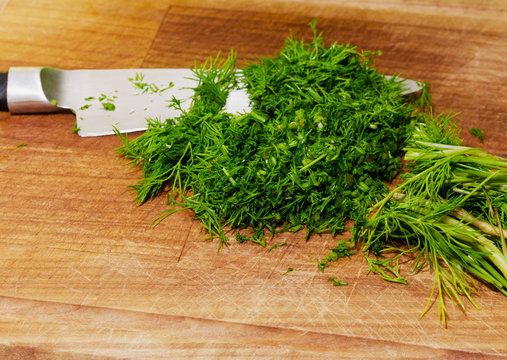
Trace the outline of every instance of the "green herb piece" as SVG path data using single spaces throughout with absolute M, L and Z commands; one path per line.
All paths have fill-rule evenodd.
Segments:
M 288 269 L 281 275 L 285 275 L 293 271 L 294 269 L 292 267 L 288 267 Z
M 28 145 L 25 143 L 20 143 L 18 144 L 14 147 L 6 147 L 5 150 L 12 150 L 23 147 L 25 147 Z
M 113 111 L 115 110 L 115 106 L 114 104 L 110 102 L 105 102 L 107 103 L 102 103 L 103 108 L 107 111 Z
M 144 82 L 144 74 L 140 73 L 136 73 L 136 77 L 127 79 L 133 84 L 135 88 L 141 90 L 141 94 L 146 94 L 146 93 L 150 94 L 161 93 L 174 86 L 174 83 L 170 82 L 167 86 L 161 88 L 154 83 L 150 83 Z
M 84 99 L 85 101 L 89 101 L 97 99 L 100 104 L 101 104 L 103 109 L 107 111 L 114 111 L 116 108 L 116 104 L 115 106 L 114 102 L 117 98 L 116 94 L 111 96 L 104 93 L 102 93 L 97 97 L 91 96 Z M 86 104 L 82 106 L 81 105 L 80 110 L 85 110 L 91 107 L 93 105 L 91 104 Z M 72 130 L 74 131 L 72 132 L 78 132 L 76 131 Z M 118 91 L 113 91 L 116 92 Z
M 479 128 L 471 128 L 469 131 L 470 134 L 474 136 L 483 144 L 485 136 L 483 130 Z
M 269 252 L 274 249 L 280 247 L 287 245 L 287 243 L 285 242 L 281 242 L 283 243 L 278 243 L 273 245 L 269 248 L 266 250 Z
M 318 262 L 318 269 L 323 272 L 326 267 L 330 266 L 329 262 L 335 262 L 339 259 L 343 257 L 350 257 L 356 253 L 351 251 L 352 244 L 351 241 L 348 241 L 341 239 L 336 247 L 328 249 L 332 251 L 323 259 Z
M 52 99 L 51 102 L 51 103 L 53 106 L 57 106 L 57 100 L 56 99 Z
M 434 285 L 426 308 L 423 313 L 427 312 L 435 295 L 438 301 L 440 319 L 445 324 L 447 320 L 447 310 L 444 299 L 448 298 L 455 304 L 464 309 L 463 296 L 476 306 L 472 296 L 476 292 L 475 279 L 479 279 L 507 295 L 507 160 L 491 155 L 480 149 L 462 146 L 449 115 L 425 115 L 407 146 L 405 158 L 409 163 L 409 171 L 403 175 L 403 182 L 374 207 L 374 212 L 370 219 L 356 224 L 355 235 L 362 238 L 370 270 L 387 280 L 407 284 L 400 272 L 399 259 L 405 254 L 416 253 L 413 271 L 421 270 L 427 266 L 434 272 Z M 391 252 L 397 253 L 394 257 L 383 257 Z
M 249 241 L 255 243 L 256 243 L 264 247 L 265 247 L 266 243 L 266 238 L 265 238 L 263 229 L 258 229 L 258 230 L 254 232 L 253 236 L 250 237 L 239 234 L 241 233 L 236 233 L 235 237 L 239 244 L 246 242 L 244 241 Z
M 340 281 L 332 277 L 330 277 L 329 276 L 328 281 L 332 281 L 333 282 L 333 286 L 343 286 L 348 285 L 348 283 L 343 281 Z
M 73 126 L 72 133 L 77 133 L 81 130 L 80 129 L 77 124 L 77 122 L 75 122 Z
M 260 237 L 235 236 L 239 242 L 252 241 L 265 246 L 264 230 L 273 235 L 279 232 L 306 229 L 306 236 L 326 232 L 336 234 L 344 231 L 346 220 L 364 217 L 370 205 L 380 200 L 387 189 L 383 181 L 392 179 L 402 168 L 401 156 L 403 147 L 413 128 L 415 106 L 406 100 L 396 79 L 387 79 L 373 68 L 373 52 L 361 51 L 352 46 L 335 44 L 326 47 L 313 22 L 314 39 L 308 44 L 293 36 L 289 37 L 280 53 L 272 58 L 262 58 L 245 66 L 240 74 L 235 70 L 236 57 L 233 51 L 225 60 L 218 56 L 193 70 L 196 82 L 191 107 L 187 110 L 182 110 L 180 100 L 172 98 L 169 105 L 182 112 L 176 119 L 149 119 L 147 132 L 133 140 L 118 133 L 124 145 L 117 151 L 134 165 L 142 168 L 143 176 L 133 188 L 137 194 L 136 201 L 140 204 L 167 190 L 169 208 L 156 219 L 155 223 L 182 209 L 191 209 L 212 238 L 219 238 L 219 248 L 229 242 L 224 230 L 249 228 Z M 239 114 L 225 113 L 224 108 L 229 91 L 246 86 L 252 101 L 252 112 Z M 139 82 L 138 87 L 145 87 L 143 77 L 139 77 L 132 82 Z

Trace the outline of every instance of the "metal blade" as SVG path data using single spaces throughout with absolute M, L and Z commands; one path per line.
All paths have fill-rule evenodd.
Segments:
M 190 107 L 194 89 L 198 84 L 193 73 L 190 69 L 135 69 L 101 70 L 61 70 L 46 68 L 43 72 L 43 85 L 47 97 L 55 100 L 58 107 L 72 109 L 75 113 L 80 136 L 96 136 L 114 134 L 114 127 L 121 133 L 145 130 L 147 126 L 147 119 L 159 119 L 163 120 L 180 116 L 180 111 L 170 106 L 170 101 L 173 97 L 181 101 L 181 107 L 185 110 Z M 232 113 L 248 112 L 250 100 L 245 90 L 232 90 L 228 97 L 225 111 Z M 405 95 L 419 91 L 421 87 L 416 81 L 400 79 Z
M 169 101 L 173 96 L 182 101 L 182 108 L 187 109 L 190 105 L 190 100 L 193 94 L 192 88 L 198 84 L 193 78 L 191 70 L 185 69 L 123 69 L 121 70 L 78 70 L 60 71 L 58 83 L 58 88 L 54 92 L 54 98 L 59 107 L 72 109 L 76 114 L 77 125 L 80 136 L 92 136 L 114 134 L 113 126 L 121 132 L 127 132 L 145 130 L 147 126 L 147 118 L 153 118 L 165 119 L 178 116 L 180 112 L 173 108 L 169 107 Z

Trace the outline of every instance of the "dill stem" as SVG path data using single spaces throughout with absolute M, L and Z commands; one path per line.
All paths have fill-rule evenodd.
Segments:
M 313 160 L 309 163 L 298 170 L 301 172 L 309 168 L 324 158 L 327 154 L 321 154 L 320 156 Z
M 507 238 L 507 229 L 502 229 L 487 222 L 477 218 L 461 207 L 457 207 L 451 211 L 449 215 L 457 219 L 473 225 L 485 233 L 489 235 Z M 400 200 L 405 201 L 405 195 L 401 193 L 396 193 L 392 196 L 396 200 Z M 412 207 L 412 209 L 424 214 L 428 211 L 421 207 Z M 429 205 L 429 201 L 425 201 L 423 205 Z
M 462 240 L 469 242 L 475 242 L 480 244 L 489 254 L 488 258 L 494 263 L 507 279 L 507 259 L 504 255 L 494 244 L 491 240 L 482 235 L 478 234 L 476 230 L 460 221 L 449 216 L 444 216 L 441 220 L 441 222 L 450 225 L 454 226 L 464 231 L 460 232 L 457 231 L 453 232 L 453 236 Z M 464 232 L 469 233 L 468 234 L 462 233 Z
M 409 179 L 406 180 L 382 199 L 382 200 L 375 205 L 373 209 L 378 211 L 373 214 L 371 219 L 375 218 L 379 214 L 386 203 L 396 194 L 412 183 L 427 175 L 432 173 L 435 170 L 441 167 L 445 163 L 451 160 L 452 158 L 462 154 L 462 153 L 466 152 L 466 148 L 465 151 L 461 151 L 453 154 L 447 157 L 441 159 L 433 164 L 433 165 L 418 173 Z
M 503 238 L 507 237 L 507 229 L 502 229 L 487 222 L 479 219 L 470 214 L 469 212 L 462 208 L 458 207 L 451 211 L 450 215 L 455 218 L 460 219 L 468 223 L 473 225 L 485 233 L 490 235 L 497 236 L 501 236 L 500 233 L 503 233 Z
M 461 240 L 467 241 L 469 243 L 477 243 L 491 255 L 487 256 L 495 263 L 507 279 L 507 258 L 495 245 L 492 241 L 477 232 L 477 230 L 467 225 L 464 221 L 473 223 L 473 219 L 490 226 L 493 233 L 492 235 L 498 236 L 498 232 L 494 233 L 493 227 L 491 225 L 477 219 L 469 214 L 464 209 L 456 208 L 459 210 L 455 213 L 462 215 L 460 220 L 459 220 L 447 215 L 443 216 L 439 221 L 444 224 L 451 225 L 456 229 L 461 231 L 451 231 L 451 235 Z M 412 210 L 424 215 L 427 213 L 427 209 L 419 206 L 411 206 Z M 394 199 L 404 199 L 402 194 L 393 194 Z M 468 220 L 464 218 L 465 213 L 468 214 Z M 481 230 L 485 232 L 484 230 L 479 228 Z

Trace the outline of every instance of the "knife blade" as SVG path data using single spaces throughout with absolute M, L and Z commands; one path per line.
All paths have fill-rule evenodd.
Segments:
M 122 133 L 146 130 L 147 126 L 147 119 L 164 119 L 177 117 L 181 111 L 169 106 L 170 99 L 175 98 L 181 100 L 181 106 L 184 111 L 190 107 L 194 89 L 198 84 L 191 69 L 124 69 L 64 70 L 48 67 L 13 67 L 6 73 L 0 73 L 0 110 L 16 114 L 57 112 L 67 108 L 75 113 L 79 136 L 99 136 L 113 134 L 115 129 Z M 230 91 L 224 110 L 231 113 L 250 112 L 250 99 L 245 89 Z M 405 95 L 421 90 L 420 84 L 412 80 L 399 79 Z

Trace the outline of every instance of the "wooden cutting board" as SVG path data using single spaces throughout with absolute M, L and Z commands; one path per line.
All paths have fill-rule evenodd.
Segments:
M 450 321 L 446 329 L 439 323 L 435 304 L 425 317 L 419 318 L 432 288 L 432 276 L 428 271 L 408 276 L 409 286 L 389 284 L 368 273 L 362 255 L 343 260 L 321 273 L 316 264 L 338 240 L 324 234 L 305 241 L 302 234 L 280 235 L 275 242 L 287 241 L 287 245 L 270 251 L 252 244 L 234 244 L 217 254 L 217 242 L 203 242 L 204 233 L 190 211 L 178 213 L 154 228 L 149 225 L 154 216 L 165 208 L 163 197 L 136 208 L 128 186 L 135 183 L 141 172 L 127 167 L 114 151 L 121 144 L 116 137 L 81 138 L 71 132 L 75 118 L 69 114 L 14 116 L 0 114 L 0 348 L 0 359 L 59 359 L 296 358 L 307 359 L 344 358 L 379 359 L 416 358 L 469 359 L 507 356 L 507 298 L 481 285 L 475 299 L 481 311 L 466 303 L 466 313 L 448 304 Z M 186 67 L 234 47 L 240 60 L 272 55 L 279 50 L 290 31 L 310 39 L 309 21 L 316 18 L 327 42 L 352 43 L 363 49 L 383 51 L 375 65 L 383 71 L 430 83 L 436 111 L 458 111 L 466 145 L 480 146 L 500 156 L 507 156 L 507 4 L 501 0 L 444 0 L 336 1 L 296 1 L 226 0 L 157 1 L 13 0 L 0 2 L 0 67 L 42 65 L 66 68 Z M 487 139 L 481 144 L 467 132 L 472 127 L 484 128 Z M 326 280 L 331 276 L 349 282 L 348 286 L 334 287 Z M 295 270 L 284 275 L 289 266 Z

